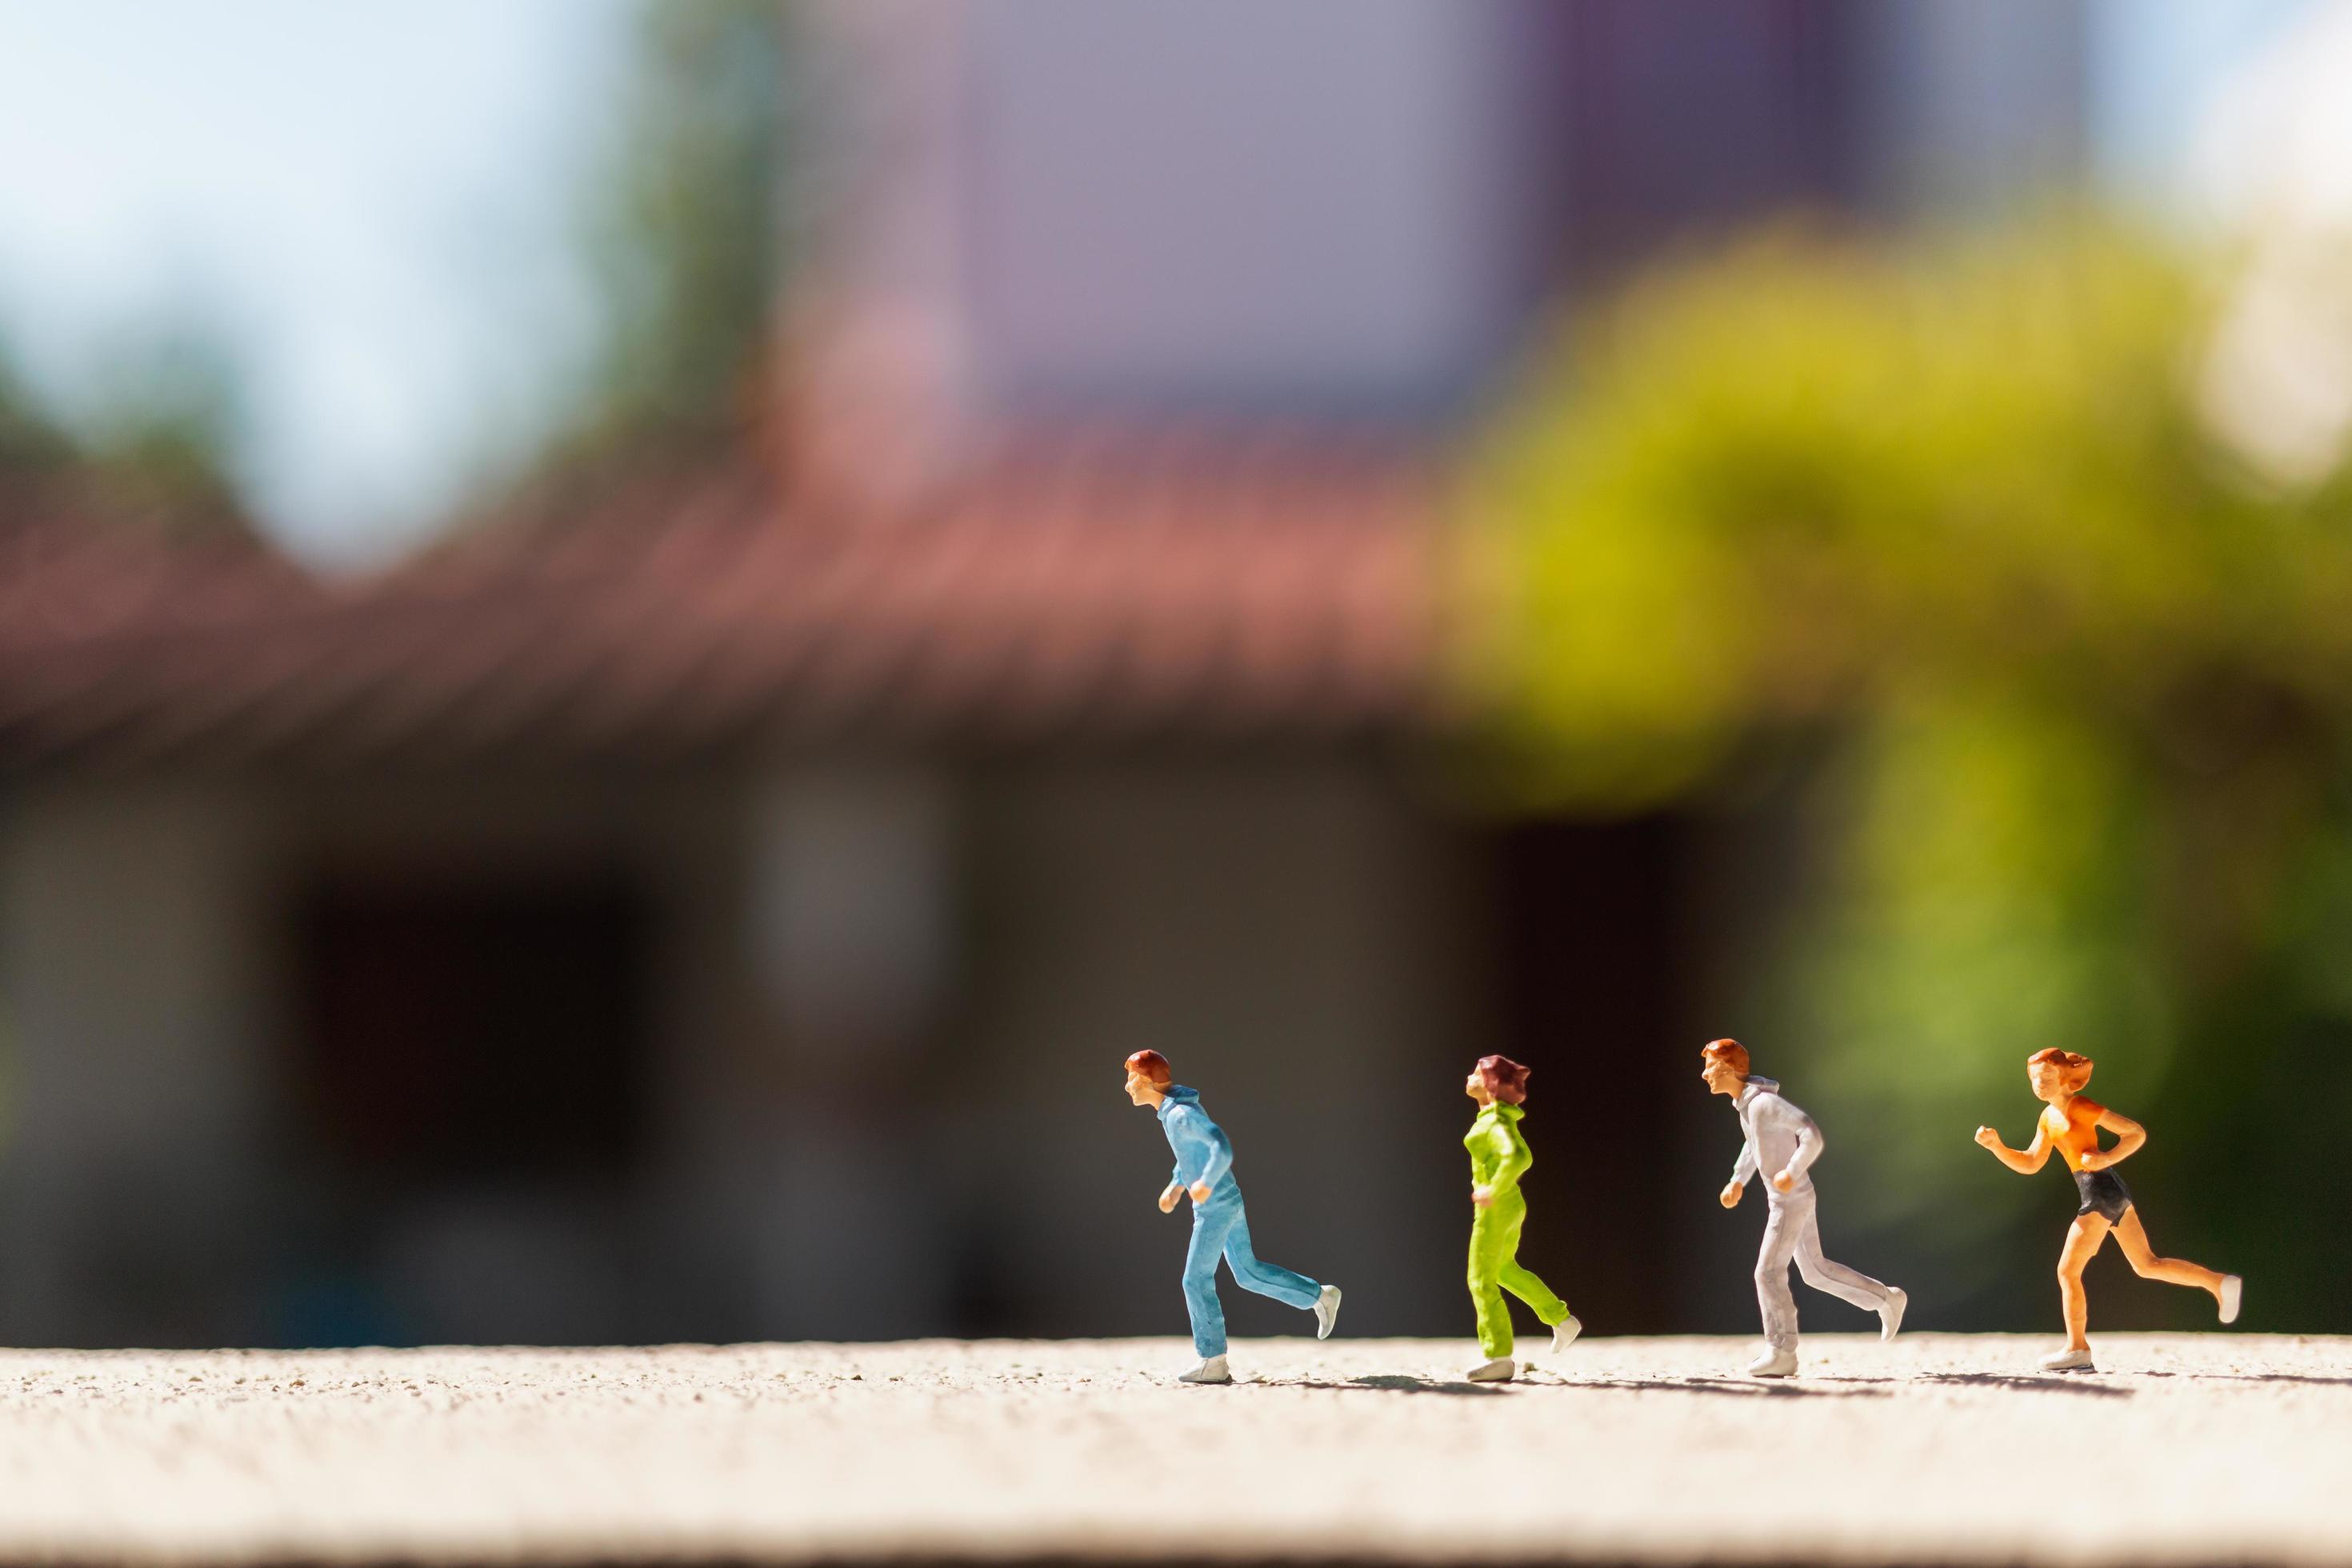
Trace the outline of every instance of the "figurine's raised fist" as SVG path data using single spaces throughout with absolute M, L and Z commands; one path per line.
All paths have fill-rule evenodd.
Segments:
M 1471 1194 L 1471 1200 L 1475 1206 L 1482 1208 L 1490 1206 L 1493 1201 L 1493 1189 L 1488 1185 L 1474 1185 Z
M 1210 1199 L 1212 1189 L 1208 1182 L 1202 1181 L 1192 1184 L 1189 1190 L 1193 1202 L 1197 1205 L 1206 1203 Z
M 1158 1205 L 1161 1213 L 1172 1212 L 1182 1190 L 1178 1184 L 1171 1183 L 1159 1194 Z
M 2092 1152 L 2081 1156 L 2079 1168 L 2085 1172 L 2095 1173 L 2104 1169 L 2111 1163 L 2109 1156 L 2103 1152 Z
M 1770 1179 L 1771 1184 L 1776 1190 L 1784 1194 L 1792 1191 L 1796 1177 L 1791 1171 L 1785 1169 L 1775 1173 Z
M 1988 1126 L 1979 1126 L 1974 1135 L 1974 1142 L 1986 1148 L 1990 1149 L 1998 1146 L 2000 1142 L 1999 1134 L 1995 1130 Z
M 1741 1184 L 1736 1182 L 1727 1184 L 1719 1194 L 1719 1202 L 1727 1209 L 1736 1208 L 1741 1199 L 1744 1189 Z

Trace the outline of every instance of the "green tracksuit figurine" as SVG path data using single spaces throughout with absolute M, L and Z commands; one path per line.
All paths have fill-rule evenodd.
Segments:
M 1552 1348 L 1558 1353 L 1575 1339 L 1581 1328 L 1564 1301 L 1533 1273 L 1517 1263 L 1516 1256 L 1528 1207 L 1518 1182 L 1532 1163 L 1532 1152 L 1518 1130 L 1529 1068 L 1499 1055 L 1482 1058 L 1465 1083 L 1465 1091 L 1481 1108 L 1464 1143 L 1472 1159 L 1474 1215 L 1468 1261 L 1468 1285 L 1475 1304 L 1480 1349 L 1486 1360 L 1466 1374 L 1474 1382 L 1508 1381 L 1516 1375 L 1513 1331 L 1504 1292 L 1518 1297 L 1554 1330 Z

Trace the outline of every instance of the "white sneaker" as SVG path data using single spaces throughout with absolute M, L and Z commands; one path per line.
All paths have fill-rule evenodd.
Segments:
M 1747 1370 L 1748 1375 L 1759 1378 L 1777 1378 L 1793 1375 L 1798 1369 L 1798 1360 L 1794 1349 L 1776 1349 L 1768 1347 L 1764 1353 L 1749 1364 Z
M 1341 1300 L 1341 1291 L 1336 1285 L 1322 1285 L 1313 1308 L 1318 1322 L 1318 1339 L 1327 1339 L 1333 1331 Z
M 1907 1292 L 1898 1288 L 1889 1288 L 1886 1300 L 1877 1310 L 1882 1321 L 1882 1342 L 1890 1341 L 1897 1335 L 1907 1304 Z
M 1503 1357 L 1489 1360 L 1469 1370 L 1466 1374 L 1468 1381 L 1478 1383 L 1510 1381 L 1515 1375 L 1517 1368 L 1512 1358 Z
M 2087 1346 L 2080 1349 L 2067 1348 L 2042 1358 L 2039 1363 L 2042 1369 L 2050 1372 L 2095 1371 L 2092 1352 Z
M 1178 1376 L 1178 1383 L 1194 1384 L 1224 1384 L 1233 1382 L 1225 1356 L 1221 1354 L 1206 1358 Z
M 1551 1346 L 1552 1354 L 1561 1354 L 1580 1333 L 1581 1325 L 1578 1319 L 1571 1314 L 1554 1327 Z
M 2223 1276 L 2220 1295 L 2220 1322 L 2225 1325 L 2234 1322 L 2239 1315 L 2242 1292 L 2242 1279 L 2237 1275 Z

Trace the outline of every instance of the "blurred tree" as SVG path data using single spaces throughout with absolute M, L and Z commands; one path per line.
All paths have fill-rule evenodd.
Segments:
M 637 18 L 634 50 L 614 141 L 592 186 L 585 239 L 598 315 L 596 353 L 569 432 L 553 455 L 558 465 L 649 446 L 697 447 L 738 433 L 747 417 L 782 266 L 789 7 L 781 0 L 646 0 Z
M 48 468 L 64 460 L 69 450 L 68 442 L 41 407 L 38 400 L 18 374 L 5 343 L 0 343 L 0 477 Z
M 2037 1303 L 2072 1199 L 2011 1177 L 1969 1142 L 1979 1121 L 2028 1135 L 2023 1057 L 2054 1044 L 2099 1058 L 2098 1094 L 2150 1123 L 2152 1152 L 2129 1167 L 2158 1242 L 2226 1257 L 2271 1293 L 2261 1321 L 2345 1326 L 2332 1290 L 2291 1295 L 2312 1209 L 2299 1201 L 2352 1125 L 2330 1083 L 2352 1021 L 2352 488 L 2342 476 L 2294 497 L 2258 485 L 2200 424 L 2192 379 L 2215 310 L 2200 273 L 2131 235 L 2060 223 L 2004 237 L 1895 247 L 1786 235 L 1650 279 L 1571 336 L 1507 417 L 1473 476 L 1460 646 L 1466 685 L 1492 719 L 1501 785 L 1517 796 L 1609 812 L 1695 799 L 1793 753 L 1829 868 L 1739 1016 L 1774 1061 L 1801 1060 L 1806 1091 L 1869 1173 L 1855 1194 L 1949 1298 Z M 2172 1291 L 2154 1309 L 2198 1321 L 2198 1304 Z
M 0 480 L 16 497 L 5 511 L 24 514 L 26 497 L 72 498 L 75 514 L 144 530 L 175 541 L 250 538 L 249 523 L 238 498 L 232 466 L 243 415 L 236 363 L 219 333 L 183 325 L 137 333 L 108 358 L 105 371 L 89 395 L 68 411 L 37 394 L 0 353 Z
M 80 421 L 80 457 L 112 511 L 149 519 L 176 539 L 241 536 L 248 531 L 231 467 L 243 419 L 242 395 L 234 358 L 223 336 L 196 327 L 184 326 L 146 334 L 111 360 L 108 375 Z

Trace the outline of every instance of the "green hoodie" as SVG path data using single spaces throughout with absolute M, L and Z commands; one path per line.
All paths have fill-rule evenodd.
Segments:
M 1567 1305 L 1541 1279 L 1517 1264 L 1516 1255 L 1528 1207 L 1518 1180 L 1532 1163 L 1531 1151 L 1517 1128 L 1524 1108 L 1497 1101 L 1481 1110 L 1464 1142 L 1472 1159 L 1475 1184 L 1492 1189 L 1492 1204 L 1474 1210 L 1468 1264 L 1468 1285 L 1474 1300 L 1481 1351 L 1490 1359 L 1511 1356 L 1514 1340 L 1504 1292 L 1525 1301 L 1546 1325 L 1556 1325 L 1570 1316 Z
M 1516 1193 L 1520 1177 L 1532 1165 L 1532 1152 L 1517 1127 L 1525 1113 L 1523 1107 L 1496 1100 L 1480 1110 L 1464 1142 L 1471 1157 L 1475 1184 L 1492 1188 L 1497 1198 Z

